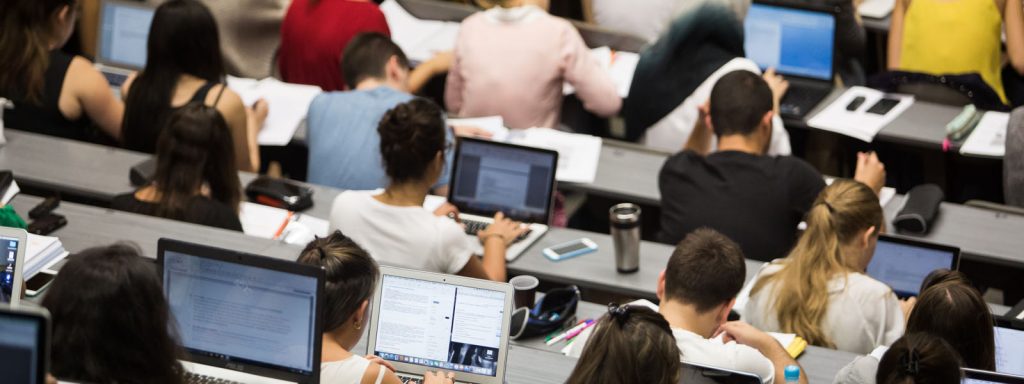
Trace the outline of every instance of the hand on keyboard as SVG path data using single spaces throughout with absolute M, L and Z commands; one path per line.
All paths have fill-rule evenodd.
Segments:
M 454 378 L 455 374 L 451 372 L 445 373 L 440 371 L 434 372 L 427 371 L 423 378 L 406 376 L 400 374 L 398 375 L 400 380 L 403 384 L 454 384 Z
M 506 247 L 512 244 L 529 229 L 520 222 L 513 221 L 505 217 L 503 213 L 499 212 L 494 215 L 494 222 L 476 234 L 482 243 L 486 244 L 489 239 L 496 238 L 500 238 Z

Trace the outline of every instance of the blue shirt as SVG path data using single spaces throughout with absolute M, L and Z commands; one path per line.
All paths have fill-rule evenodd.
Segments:
M 324 93 L 316 97 L 311 103 L 307 117 L 309 154 L 308 179 L 310 183 L 350 190 L 371 190 L 385 187 L 389 184 L 380 153 L 380 138 L 377 131 L 380 120 L 386 112 L 398 105 L 413 100 L 413 96 L 386 86 L 382 86 L 375 89 Z M 446 153 L 447 164 L 436 186 L 448 185 L 451 155 Z M 446 128 L 447 141 L 452 141 L 451 132 Z

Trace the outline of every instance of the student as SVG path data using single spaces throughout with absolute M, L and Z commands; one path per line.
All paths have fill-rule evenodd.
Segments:
M 907 323 L 906 334 L 928 333 L 938 337 L 949 343 L 955 350 L 960 352 L 963 358 L 963 367 L 991 371 L 996 369 L 993 321 L 987 305 L 977 290 L 970 285 L 960 272 L 946 270 L 925 282 L 919 298 L 911 313 Z M 835 379 L 836 384 L 874 384 L 879 365 L 878 355 L 888 348 L 883 346 L 866 356 L 859 357 L 839 371 Z
M 163 129 L 157 150 L 157 166 L 152 182 L 133 193 L 116 196 L 111 205 L 113 209 L 161 217 L 238 231 L 243 231 L 238 214 L 242 191 L 234 159 L 230 133 L 222 116 L 215 108 L 194 102 L 175 110 L 169 117 Z
M 379 262 L 416 269 L 501 281 L 506 279 L 505 253 L 507 248 L 526 229 L 520 223 L 509 220 L 500 212 L 495 215 L 495 222 L 477 236 L 484 249 L 482 260 L 474 256 L 475 245 L 458 223 L 446 217 L 436 216 L 422 207 L 429 189 L 436 184 L 445 167 L 445 154 L 450 148 L 446 142 L 446 129 L 441 109 L 428 100 L 418 98 L 397 106 L 385 114 L 378 129 L 381 155 L 390 184 L 384 191 L 345 191 L 335 198 L 331 211 L 330 228 L 341 230 L 366 249 Z
M 281 28 L 281 44 L 278 55 L 278 65 L 282 79 L 286 82 L 316 85 L 327 91 L 337 91 L 353 88 L 358 84 L 345 83 L 344 69 L 339 73 L 340 64 L 343 59 L 343 52 L 348 44 L 357 34 L 365 32 L 374 32 L 390 36 L 388 24 L 383 14 L 375 3 L 368 0 L 293 0 L 287 12 Z
M 924 333 L 914 333 L 905 336 L 896 341 L 886 354 L 882 357 L 876 380 L 878 384 L 957 384 L 961 383 L 960 357 L 955 349 L 940 338 Z
M 619 306 L 611 304 L 607 314 L 600 319 L 594 328 L 592 340 L 583 351 L 566 384 L 647 383 L 652 384 L 678 384 L 682 367 L 680 363 L 680 351 L 677 347 L 668 323 L 660 314 L 646 307 L 625 305 Z
M 563 99 L 563 84 L 567 82 L 574 86 L 576 95 L 587 110 L 604 117 L 617 114 L 621 107 L 622 101 L 610 76 L 591 55 L 578 32 L 568 21 L 549 15 L 538 3 L 546 6 L 547 1 L 527 0 L 496 0 L 497 7 L 471 16 L 463 21 L 456 44 L 453 64 L 446 83 L 445 101 L 452 114 L 461 117 L 502 116 L 507 127 L 524 129 L 534 127 L 557 128 Z
M 776 332 L 795 333 L 814 345 L 862 354 L 867 354 L 877 347 L 890 344 L 903 334 L 906 318 L 914 301 L 899 301 L 890 287 L 864 274 L 874 252 L 879 234 L 884 229 L 884 216 L 876 194 L 863 183 L 847 180 L 837 180 L 820 194 L 807 215 L 807 228 L 788 257 L 766 264 L 756 276 L 743 314 L 745 319 L 758 328 Z
M 356 345 L 363 334 L 363 327 L 368 326 L 370 299 L 374 291 L 379 270 L 376 262 L 359 245 L 338 231 L 325 238 L 318 238 L 307 245 L 297 260 L 301 264 L 311 265 L 324 269 L 326 277 L 324 290 L 325 298 L 323 345 L 320 382 L 336 384 L 401 384 L 402 382 L 391 369 L 390 365 L 376 356 L 363 357 L 350 352 Z M 425 383 L 443 383 L 450 380 L 438 381 L 438 374 L 427 374 Z
M 183 369 L 177 359 L 182 356 L 168 305 L 162 292 L 160 279 L 151 262 L 141 257 L 134 245 L 116 244 L 111 246 L 91 248 L 69 257 L 43 299 L 42 304 L 51 314 L 52 324 L 51 370 L 53 375 L 62 380 L 77 382 L 104 383 L 144 383 L 183 384 Z
M 785 257 L 796 239 L 797 227 L 811 207 L 812 202 L 825 185 L 822 176 L 806 162 L 795 157 L 764 155 L 772 137 L 774 111 L 772 91 L 766 81 L 752 72 L 740 70 L 725 75 L 716 83 L 707 104 L 701 107 L 701 117 L 684 150 L 668 158 L 658 175 L 662 201 L 661 229 L 657 241 L 674 245 L 687 233 L 704 226 L 715 229 L 740 244 L 747 258 L 764 261 Z M 884 184 L 885 170 L 874 154 L 859 154 L 856 178 L 865 182 L 878 192 Z M 718 142 L 718 150 L 709 154 L 712 131 Z
M 365 33 L 354 36 L 344 51 L 341 67 L 346 83 L 353 85 L 349 91 L 324 93 L 315 97 L 310 106 L 307 120 L 309 140 L 308 178 L 312 183 L 350 190 L 371 190 L 386 187 L 388 182 L 380 155 L 380 135 L 376 132 L 382 116 L 389 110 L 412 99 L 409 87 L 410 78 L 409 61 L 399 47 L 386 36 L 378 33 Z M 443 67 L 443 63 L 433 60 L 421 64 L 416 71 L 431 70 Z M 446 167 L 435 188 L 447 185 L 449 176 Z
M 79 140 L 112 143 L 121 138 L 121 122 L 124 112 L 124 105 L 113 95 L 105 78 L 86 58 L 68 55 L 60 51 L 72 34 L 78 13 L 77 0 L 3 0 L 0 4 L 0 60 L 3 64 L 0 73 L 0 96 L 13 101 L 14 108 L 3 113 L 4 127 Z M 100 128 L 101 133 L 93 128 L 93 124 Z
M 260 100 L 252 109 L 246 108 L 238 94 L 224 86 L 225 72 L 216 24 L 210 11 L 198 0 L 171 0 L 157 7 L 149 33 L 146 67 L 138 76 L 129 78 L 121 88 L 126 101 L 124 124 L 124 143 L 126 148 L 154 154 L 163 124 L 172 111 L 190 102 L 199 102 L 215 107 L 222 114 L 230 129 L 238 169 L 245 171 L 257 171 L 259 167 L 259 152 L 257 134 L 267 115 L 267 104 Z
M 650 43 L 655 42 L 668 27 L 683 2 L 676 0 L 652 0 L 632 2 L 617 0 L 583 0 L 584 15 L 586 20 L 599 26 L 641 38 Z
M 201 0 L 211 11 L 219 27 L 219 38 L 223 42 L 222 46 L 225 68 L 228 73 L 236 76 L 261 79 L 271 76 L 275 67 L 274 55 L 280 45 L 281 27 L 290 0 L 235 0 L 231 1 L 215 0 Z
M 660 304 L 658 310 L 669 323 L 684 362 L 752 373 L 758 375 L 766 383 L 783 383 L 785 366 L 797 364 L 780 344 L 768 335 L 742 322 L 725 322 L 746 277 L 745 257 L 737 244 L 713 230 L 702 228 L 687 235 L 676 247 L 658 281 L 657 294 Z M 570 356 L 578 356 L 585 345 L 589 344 L 589 333 L 583 332 L 570 351 Z M 725 333 L 725 343 L 712 338 L 720 333 Z
M 1024 74 L 1024 12 L 1020 1 L 992 0 L 898 0 L 892 14 L 888 45 L 888 69 L 939 75 L 976 73 L 981 76 L 982 80 L 997 93 L 1003 102 L 1008 102 L 1001 71 L 1003 65 L 1002 46 L 1002 33 L 1005 27 L 1006 50 L 1010 66 L 1019 74 Z

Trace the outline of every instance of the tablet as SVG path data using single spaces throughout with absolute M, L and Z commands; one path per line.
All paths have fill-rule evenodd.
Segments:
M 0 367 L 5 383 L 15 383 L 44 384 L 48 370 L 49 342 L 49 316 L 45 309 L 9 308 L 0 308 L 0 340 Z
M 27 242 L 27 232 L 21 229 L 0 227 L 0 307 L 17 307 L 22 296 L 23 270 L 25 262 L 25 250 Z

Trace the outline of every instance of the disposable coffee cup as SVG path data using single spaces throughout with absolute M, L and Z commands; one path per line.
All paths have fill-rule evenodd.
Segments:
M 531 308 L 533 307 L 536 297 L 536 291 L 539 285 L 539 281 L 536 277 L 528 275 L 522 275 L 511 278 L 510 283 L 514 289 L 514 300 L 516 308 L 524 307 Z

